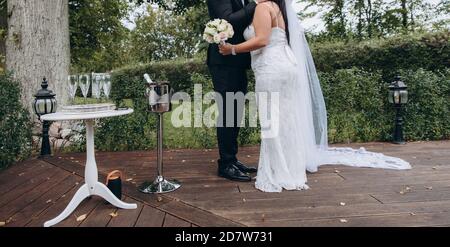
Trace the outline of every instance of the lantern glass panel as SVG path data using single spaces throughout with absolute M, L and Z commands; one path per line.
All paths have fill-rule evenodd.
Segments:
M 46 101 L 47 107 L 47 114 L 51 113 L 55 113 L 56 111 L 56 100 L 54 99 L 47 99 L 47 103 Z
M 400 104 L 401 102 L 401 96 L 400 91 L 394 91 L 394 103 L 396 104 Z
M 389 103 L 393 104 L 394 102 L 394 92 L 395 91 L 391 90 L 389 92 L 389 98 L 388 96 L 389 100 Z
M 37 99 L 36 102 L 36 107 L 35 107 L 37 115 L 42 115 L 46 114 L 46 100 L 44 99 Z
M 408 101 L 408 94 L 407 90 L 404 90 L 400 91 L 401 98 L 401 102 L 399 103 L 403 104 L 406 104 Z

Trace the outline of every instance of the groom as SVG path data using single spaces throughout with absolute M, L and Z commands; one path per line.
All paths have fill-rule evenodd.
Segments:
M 246 94 L 248 84 L 247 71 L 250 67 L 251 59 L 249 53 L 230 56 L 224 56 L 220 54 L 217 45 L 211 44 L 208 49 L 207 64 L 211 73 L 215 91 L 222 97 L 222 101 L 218 100 L 219 106 L 219 116 L 217 130 L 217 134 L 220 157 L 218 161 L 218 176 L 235 181 L 247 182 L 251 181 L 251 177 L 247 174 L 256 172 L 257 168 L 248 167 L 237 160 L 238 146 L 237 140 L 241 121 L 238 117 L 244 115 L 237 112 L 243 113 L 244 105 L 238 105 L 237 101 L 233 100 L 232 104 L 234 109 L 226 109 L 227 104 L 226 93 L 241 93 Z M 209 14 L 211 19 L 223 19 L 229 22 L 233 26 L 235 33 L 234 37 L 226 42 L 233 44 L 238 44 L 245 41 L 243 34 L 244 30 L 251 24 L 257 4 L 267 0 L 260 0 L 249 3 L 249 0 L 207 0 Z M 234 116 L 234 123 L 230 126 L 226 119 L 226 116 Z

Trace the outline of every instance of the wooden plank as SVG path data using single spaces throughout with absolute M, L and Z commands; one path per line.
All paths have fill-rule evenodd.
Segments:
M 166 214 L 163 227 L 191 227 L 191 223 L 190 223 L 186 221 L 173 216 L 169 214 Z
M 6 193 L 23 184 L 30 180 L 34 175 L 45 172 L 50 166 L 49 164 L 37 161 L 31 165 L 27 165 L 29 166 L 20 165 L 11 173 L 9 170 L 17 167 L 10 168 L 6 171 L 0 173 L 2 176 L 0 179 L 0 198 Z
M 116 212 L 117 208 L 110 204 L 105 203 L 103 200 L 100 200 L 100 203 L 98 203 L 94 210 L 91 211 L 86 219 L 80 225 L 80 227 L 106 227 L 106 226 L 112 218 L 110 214 Z
M 294 221 L 286 220 L 288 221 L 266 222 L 253 222 L 249 223 L 249 226 L 260 226 L 265 227 L 269 226 L 274 227 L 406 227 L 404 226 L 413 227 L 425 227 L 439 225 L 444 225 L 450 223 L 450 214 L 447 212 L 437 212 L 439 213 L 409 214 L 388 215 L 378 216 L 367 216 L 336 219 L 322 219 L 314 220 Z
M 56 186 L 70 175 L 68 173 L 62 170 L 58 170 L 55 174 L 45 181 L 24 194 L 14 200 L 11 201 L 4 205 L 0 209 L 0 218 L 9 218 L 19 211 L 26 207 L 27 205 L 32 204 L 39 198 L 54 186 Z
M 148 206 L 145 205 L 143 208 L 137 221 L 135 227 L 162 227 L 164 219 L 165 213 L 152 207 Z
M 73 213 L 64 220 L 55 226 L 56 227 L 77 227 L 81 225 L 91 214 L 94 209 L 99 205 L 104 202 L 101 198 L 93 196 L 84 200 L 75 210 Z M 83 220 L 79 219 L 78 218 L 82 216 L 84 215 L 87 217 Z M 67 203 L 66 206 L 68 205 Z
M 206 227 L 237 227 L 244 226 L 240 224 L 203 210 L 194 207 L 181 202 L 173 201 L 163 205 L 158 208 L 177 217 L 190 222 L 196 225 Z
M 137 209 L 131 210 L 123 209 L 119 209 L 116 211 L 117 215 L 116 217 L 113 217 L 107 226 L 110 227 L 133 227 L 136 223 L 144 205 L 140 202 L 138 201 L 132 201 L 138 205 Z M 132 200 L 129 198 L 125 197 L 126 200 Z
M 232 211 L 235 209 L 252 211 L 256 208 L 262 208 L 275 211 L 283 211 L 284 209 L 288 209 L 298 207 L 340 206 L 340 203 L 345 203 L 346 205 L 367 204 L 379 204 L 379 202 L 368 194 L 352 194 L 323 196 L 320 194 L 309 196 L 301 196 L 299 191 L 299 196 L 295 197 L 285 198 L 263 199 L 262 200 L 256 199 L 247 199 L 243 198 L 239 199 L 233 197 L 229 198 L 225 196 L 220 199 L 196 201 L 190 203 L 210 211 L 226 211 L 224 210 Z
M 84 177 L 84 173 L 85 167 L 80 164 L 75 162 L 77 160 L 72 161 L 64 159 L 61 157 L 46 157 L 42 159 L 51 164 L 55 166 L 68 171 L 68 172 L 76 174 Z
M 59 199 L 63 195 L 75 187 L 81 180 L 78 176 L 70 176 L 52 188 L 44 194 L 38 199 L 34 202 L 30 204 L 19 212 L 12 216 L 7 226 L 16 227 L 21 227 L 26 225 L 30 220 L 32 218 L 38 215 L 43 211 L 51 205 L 49 204 Z
M 30 158 L 30 159 L 22 161 L 20 161 L 2 170 L 0 170 L 0 185 L 3 185 L 3 182 L 5 182 L 4 177 L 6 177 L 12 175 L 17 175 L 21 173 L 25 170 L 36 166 L 36 161 L 37 159 Z
M 81 185 L 76 185 L 78 186 L 73 187 L 70 191 L 66 193 L 52 203 L 50 203 L 51 205 L 45 210 L 40 214 L 31 218 L 31 221 L 26 224 L 27 227 L 42 227 L 45 222 L 54 218 L 57 216 L 65 209 L 69 202 L 72 198 Z
M 256 208 L 252 211 L 236 208 L 231 211 L 229 210 L 222 213 L 226 213 L 228 218 L 236 220 L 236 221 L 248 223 L 257 221 L 261 223 L 272 221 L 295 221 L 321 219 L 336 219 L 353 217 L 373 216 L 403 214 L 441 212 L 447 211 L 450 207 L 450 201 L 436 201 L 434 202 L 419 202 L 405 203 L 383 204 L 362 204 L 346 206 L 333 206 L 311 207 L 294 207 L 278 211 L 265 208 Z
M 21 196 L 31 190 L 48 180 L 55 174 L 61 170 L 49 165 L 48 169 L 41 171 L 37 174 L 33 173 L 30 173 L 30 176 L 27 181 L 14 189 L 7 192 L 0 197 L 0 207 L 1 207 Z
M 397 192 L 392 193 L 372 194 L 373 197 L 382 202 L 388 204 L 386 203 L 409 202 L 416 202 L 437 201 L 450 200 L 450 189 L 437 191 L 438 190 L 430 190 L 424 189 L 426 190 L 415 190 L 408 192 L 404 192 L 404 194 L 396 193 Z

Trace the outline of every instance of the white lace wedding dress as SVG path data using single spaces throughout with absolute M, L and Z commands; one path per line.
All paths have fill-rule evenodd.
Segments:
M 262 131 L 262 138 L 258 173 L 255 185 L 257 189 L 266 192 L 280 192 L 284 189 L 289 190 L 299 190 L 308 189 L 306 171 L 316 172 L 319 166 L 328 164 L 391 169 L 410 169 L 409 163 L 401 159 L 367 151 L 362 148 L 358 150 L 347 148 L 329 148 L 327 141 L 327 120 L 325 104 L 317 75 L 310 51 L 304 35 L 304 30 L 301 26 L 292 7 L 292 0 L 288 0 L 287 4 L 290 38 L 289 43 L 285 31 L 277 25 L 272 31 L 269 45 L 262 49 L 252 52 L 252 67 L 254 71 L 256 80 L 256 91 L 259 115 Z M 244 37 L 248 40 L 256 36 L 252 25 L 244 33 Z

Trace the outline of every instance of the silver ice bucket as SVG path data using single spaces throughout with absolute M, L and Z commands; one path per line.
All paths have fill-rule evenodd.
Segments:
M 168 82 L 156 82 L 154 83 L 148 83 L 147 86 L 146 96 L 148 100 L 148 111 L 155 113 L 164 113 L 172 111 L 171 97 L 172 99 L 173 90 Z
M 163 119 L 163 114 L 172 111 L 172 106 L 171 101 L 173 90 L 168 82 L 152 82 L 147 74 L 143 77 L 145 77 L 147 84 L 146 96 L 148 100 L 148 111 L 157 114 L 158 118 L 158 127 L 157 138 L 158 142 L 157 147 L 157 176 L 155 180 L 151 181 L 146 181 L 139 186 L 138 190 L 143 193 L 150 194 L 156 193 L 156 194 L 172 192 L 180 188 L 182 186 L 178 181 L 166 179 L 163 175 Z

